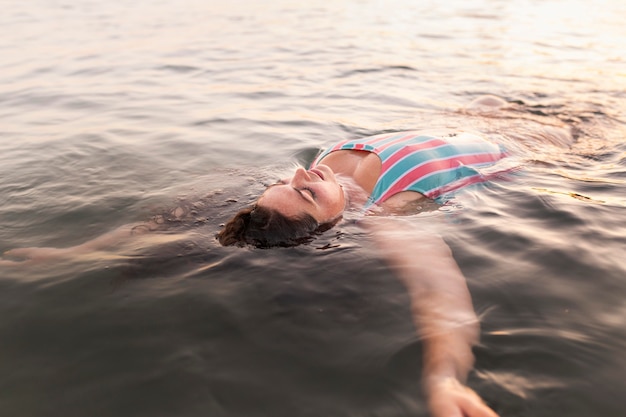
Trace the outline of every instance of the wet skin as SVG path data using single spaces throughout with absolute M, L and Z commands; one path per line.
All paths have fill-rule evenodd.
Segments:
M 336 218 L 343 212 L 346 202 L 345 196 L 341 186 L 338 182 L 332 169 L 325 165 L 321 164 L 308 171 L 301 167 L 297 169 L 292 177 L 282 180 L 268 188 L 259 199 L 257 205 L 275 210 L 288 217 L 296 217 L 305 213 L 310 215 L 320 223 L 324 223 Z

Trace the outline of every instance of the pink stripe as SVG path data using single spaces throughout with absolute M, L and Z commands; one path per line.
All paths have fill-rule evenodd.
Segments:
M 385 172 L 389 169 L 399 161 L 408 155 L 421 150 L 430 149 L 440 146 L 446 145 L 449 143 L 437 138 L 435 138 L 426 142 L 418 144 L 412 144 L 402 148 L 397 152 L 388 157 L 382 165 L 381 172 Z
M 402 142 L 408 139 L 409 140 L 418 137 L 414 132 L 408 132 L 402 136 L 387 143 L 377 148 L 379 151 L 382 151 L 389 147 L 401 142 Z M 387 138 L 392 135 L 387 135 L 386 139 Z M 413 144 L 409 144 L 408 146 L 413 146 Z
M 366 143 L 370 145 L 373 145 L 377 143 L 385 140 L 391 136 L 392 136 L 398 133 L 396 131 L 395 133 L 383 134 L 379 136 L 375 136 L 370 138 Z
M 408 138 L 412 138 L 417 137 L 416 133 L 412 131 L 408 132 L 395 132 L 373 136 L 369 138 L 363 138 L 368 140 L 362 143 L 369 145 L 376 147 L 377 151 L 380 151 L 384 149 L 389 146 L 407 139 Z M 387 144 L 383 145 L 380 147 L 375 146 L 376 144 L 388 139 L 388 138 L 401 133 L 401 137 L 392 141 Z
M 328 151 L 328 154 L 333 152 L 334 151 L 339 150 L 342 146 L 348 142 L 350 141 L 348 140 L 344 140 L 335 145 L 329 153 Z
M 461 165 L 470 165 L 498 161 L 498 156 L 491 154 L 480 154 L 476 155 L 455 156 L 445 159 L 437 160 L 429 162 L 408 171 L 393 184 L 377 201 L 378 202 L 384 201 L 388 198 L 397 193 L 404 191 L 413 183 L 427 175 L 446 170 L 455 168 Z M 455 162 L 455 167 L 451 164 Z
M 397 134 L 398 133 L 391 133 L 389 134 L 384 134 L 379 137 L 375 136 L 370 139 L 366 141 L 354 144 L 349 150 L 363 150 L 367 146 L 373 146 L 378 142 L 382 141 L 386 139 L 390 136 Z M 355 140 L 362 140 L 363 138 L 359 139 L 350 139 L 339 142 L 328 151 L 323 152 L 311 165 L 311 168 L 315 166 L 319 163 L 321 156 L 325 157 L 334 152 L 341 149 L 344 145 Z M 399 139 L 392 142 L 395 143 L 404 140 L 405 138 L 413 136 L 412 134 L 408 133 Z M 380 149 L 384 149 L 385 147 Z
M 415 132 L 402 132 L 403 134 L 401 137 L 379 148 L 374 145 L 387 139 L 391 136 L 398 134 L 399 132 L 391 133 L 373 136 L 367 140 L 363 142 L 355 144 L 351 149 L 356 150 L 360 150 L 364 149 L 366 145 L 369 145 L 375 147 L 377 151 L 383 150 L 389 146 L 402 141 L 408 138 L 416 137 Z M 345 145 L 350 142 L 354 140 L 362 140 L 368 138 L 362 138 L 358 139 L 350 139 L 339 142 L 328 151 L 323 152 L 311 165 L 313 167 L 317 165 L 320 161 L 320 157 L 329 155 L 331 153 L 341 149 Z

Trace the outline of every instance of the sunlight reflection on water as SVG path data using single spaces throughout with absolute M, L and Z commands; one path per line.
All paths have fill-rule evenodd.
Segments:
M 447 238 L 467 278 L 483 322 L 483 344 L 477 348 L 477 371 L 471 383 L 504 415 L 621 416 L 624 403 L 624 302 L 626 262 L 623 258 L 626 161 L 625 3 L 619 0 L 506 2 L 493 0 L 433 2 L 339 0 L 322 4 L 298 4 L 285 0 L 260 3 L 245 1 L 50 2 L 41 0 L 9 4 L 0 16 L 0 119 L 0 251 L 27 246 L 68 246 L 130 222 L 141 221 L 180 203 L 208 201 L 186 244 L 165 241 L 156 254 L 126 247 L 52 267 L 2 271 L 1 372 L 0 415 L 25 415 L 142 415 L 424 415 L 417 377 L 420 347 L 409 320 L 406 295 L 383 265 L 354 221 L 343 223 L 311 245 L 291 250 L 261 251 L 219 247 L 212 235 L 236 209 L 251 203 L 264 186 L 337 139 L 415 128 L 460 128 L 479 131 L 491 140 L 504 143 L 524 169 L 514 176 L 457 195 L 440 210 L 411 218 Z M 489 92 L 507 100 L 505 111 L 483 112 L 465 107 L 475 98 Z M 575 141 L 569 149 L 560 146 L 569 139 L 560 130 L 570 131 Z

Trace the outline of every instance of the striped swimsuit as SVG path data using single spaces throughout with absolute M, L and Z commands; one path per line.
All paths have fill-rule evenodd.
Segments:
M 316 166 L 326 155 L 338 150 L 361 150 L 375 153 L 382 161 L 381 174 L 367 202 L 366 207 L 383 202 L 392 196 L 403 191 L 414 191 L 432 199 L 470 184 L 481 182 L 487 180 L 479 171 L 480 167 L 489 166 L 507 155 L 500 146 L 486 141 L 478 136 L 464 132 L 451 135 L 435 136 L 413 131 L 382 134 L 359 139 L 342 141 L 331 147 L 318 156 L 311 166 Z

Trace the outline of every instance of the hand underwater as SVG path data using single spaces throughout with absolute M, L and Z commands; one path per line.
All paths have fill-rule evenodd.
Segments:
M 428 385 L 427 390 L 429 394 L 428 403 L 432 417 L 499 417 L 496 413 L 488 407 L 474 391 L 454 378 L 446 378 Z

